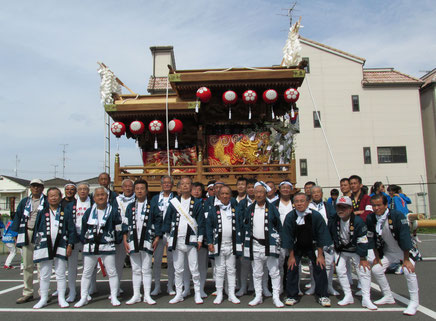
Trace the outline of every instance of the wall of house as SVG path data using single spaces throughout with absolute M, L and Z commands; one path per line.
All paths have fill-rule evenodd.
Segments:
M 365 185 L 370 186 L 376 181 L 380 180 L 387 184 L 398 184 L 403 187 L 403 191 L 411 197 L 414 203 L 410 208 L 415 211 L 424 212 L 424 200 L 417 197 L 422 191 L 422 180 L 426 181 L 426 174 L 422 128 L 419 98 L 419 91 L 417 87 L 402 87 L 366 88 L 362 87 L 363 71 L 363 64 L 302 43 L 302 57 L 309 57 L 310 70 L 300 90 L 300 98 L 297 104 L 300 110 L 300 132 L 296 139 L 297 185 L 302 187 L 306 181 L 312 180 L 325 187 L 324 194 L 328 198 L 330 189 L 339 187 L 339 177 L 348 177 L 354 173 L 361 176 Z M 395 164 L 379 164 L 377 157 L 377 146 L 406 146 L 407 154 L 407 163 Z M 314 104 L 309 91 L 309 87 L 316 105 L 321 114 L 321 119 L 339 174 L 338 176 L 321 128 L 314 128 L 313 119 Z M 300 159 L 307 159 L 308 175 L 301 177 L 299 167 Z M 353 112 L 351 95 L 359 95 L 360 112 Z M 364 164 L 363 147 L 371 147 L 371 164 Z M 428 207 L 428 198 L 425 201 Z
M 436 86 L 433 84 L 421 91 L 421 110 L 422 116 L 425 147 L 426 163 L 427 172 L 429 184 L 428 187 L 428 191 L 430 202 L 430 209 L 431 213 L 436 213 L 436 137 Z
M 15 197 L 15 210 L 22 198 L 26 197 L 28 194 L 28 188 L 17 183 L 5 177 L 0 176 L 0 215 L 10 215 L 10 208 L 8 204 L 7 197 Z

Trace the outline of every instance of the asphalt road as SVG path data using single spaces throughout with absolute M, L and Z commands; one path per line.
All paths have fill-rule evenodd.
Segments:
M 425 260 L 418 263 L 416 267 L 420 291 L 420 310 L 415 317 L 403 316 L 402 311 L 407 305 L 408 294 L 406 282 L 404 276 L 392 274 L 387 275 L 396 299 L 396 305 L 382 306 L 376 311 L 369 311 L 361 308 L 360 297 L 355 297 L 355 304 L 344 307 L 337 306 L 337 302 L 342 298 L 342 294 L 337 297 L 331 297 L 332 303 L 332 308 L 322 308 L 315 300 L 314 296 L 304 296 L 298 305 L 280 309 L 274 308 L 271 298 L 266 298 L 263 304 L 256 307 L 249 307 L 248 303 L 252 297 L 252 293 L 241 298 L 241 304 L 235 305 L 227 301 L 218 306 L 213 304 L 214 297 L 210 296 L 204 300 L 204 305 L 195 305 L 193 295 L 186 298 L 184 302 L 174 305 L 169 304 L 170 297 L 164 293 L 156 297 L 157 304 L 151 307 L 145 303 L 139 303 L 129 307 L 124 303 L 132 296 L 131 270 L 126 268 L 123 273 L 123 278 L 121 286 L 124 291 L 120 299 L 121 307 L 112 307 L 108 299 L 109 285 L 106 278 L 98 275 L 98 292 L 87 306 L 80 309 L 70 308 L 60 309 L 55 298 L 43 309 L 36 311 L 31 308 L 37 301 L 19 305 L 14 302 L 21 295 L 22 287 L 22 277 L 19 269 L 9 270 L 0 269 L 0 313 L 2 320 L 24 320 L 45 321 L 49 319 L 66 321 L 91 319 L 113 321 L 122 319 L 127 321 L 142 320 L 152 321 L 157 320 L 206 320 L 211 321 L 228 319 L 235 319 L 239 321 L 272 320 L 276 321 L 287 320 L 308 320 L 312 321 L 323 320 L 347 321 L 352 320 L 404 320 L 408 319 L 421 320 L 436 320 L 436 303 L 434 296 L 436 285 L 436 279 L 433 274 L 436 270 L 436 235 L 419 235 L 422 241 L 420 248 Z M 371 293 L 373 301 L 379 299 L 381 295 L 375 284 Z M 209 295 L 215 290 L 213 281 L 207 281 L 206 291 Z M 51 285 L 52 290 L 56 289 L 56 283 L 53 278 Z M 335 281 L 335 288 L 340 290 L 339 282 Z M 13 265 L 19 266 L 18 255 Z M 35 282 L 35 294 L 40 284 Z M 5 256 L 1 255 L 0 262 L 4 262 Z M 161 288 L 166 289 L 164 281 Z M 307 279 L 302 281 L 307 284 Z

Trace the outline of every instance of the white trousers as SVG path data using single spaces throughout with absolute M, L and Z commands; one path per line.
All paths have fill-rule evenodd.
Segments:
M 118 293 L 119 287 L 119 283 L 115 263 L 115 254 L 110 255 L 84 255 L 84 260 L 83 273 L 81 281 L 81 299 L 86 299 L 88 295 L 88 291 L 91 284 L 92 277 L 98 261 L 99 256 L 102 260 L 104 265 L 109 279 L 110 290 L 112 298 L 116 298 Z
M 52 259 L 54 260 L 49 260 L 40 262 L 40 293 L 41 297 L 48 296 L 50 285 L 50 280 L 52 273 L 52 268 L 54 264 L 56 280 L 57 280 L 57 290 L 59 295 L 65 298 L 66 284 L 66 277 L 67 261 L 57 258 Z
M 154 259 L 153 268 L 153 278 L 154 276 L 155 287 L 160 287 L 161 272 L 162 260 L 165 248 L 167 248 L 167 242 L 168 242 L 166 237 L 160 238 L 157 246 L 155 250 L 153 255 Z M 167 272 L 168 278 L 167 289 L 168 291 L 173 290 L 174 284 L 174 269 L 173 256 L 173 252 L 167 250 L 166 252 L 167 256 Z
M 345 295 L 351 295 L 351 291 L 350 284 L 348 276 L 350 263 L 354 267 L 358 275 L 359 280 L 361 285 L 362 297 L 370 299 L 371 275 L 371 270 L 365 269 L 361 266 L 359 266 L 360 261 L 360 257 L 357 253 L 343 252 L 335 253 L 335 262 L 337 262 L 336 268 L 337 276 Z
M 177 239 L 177 245 L 175 250 L 173 250 L 173 255 L 175 274 L 175 281 L 176 291 L 177 295 L 181 295 L 183 290 L 183 278 L 185 267 L 185 255 L 187 258 L 189 267 L 194 285 L 194 289 L 195 293 L 199 293 L 200 289 L 200 275 L 198 269 L 198 257 L 197 248 L 193 246 L 184 244 L 185 237 Z
M 391 294 L 390 286 L 385 275 L 386 269 L 393 263 L 397 263 L 396 261 L 392 260 L 385 256 L 381 260 L 381 264 L 376 264 L 372 266 L 372 272 L 374 276 L 382 291 L 383 295 L 387 295 Z M 418 299 L 418 293 L 419 291 L 417 277 L 415 273 L 411 273 L 404 267 L 404 275 L 406 279 L 409 293 L 411 298 L 415 298 Z M 409 261 L 415 266 L 415 262 L 412 260 Z
M 16 255 L 17 249 L 14 243 L 5 243 L 6 247 L 8 248 L 9 254 L 6 260 L 4 265 L 9 267 L 10 266 L 11 266 L 12 261 Z
M 224 242 L 221 244 L 220 255 L 215 257 L 215 272 L 216 290 L 222 290 L 224 286 L 225 275 L 227 275 L 228 284 L 229 288 L 234 290 L 236 285 L 236 256 L 232 253 L 233 251 L 232 242 L 228 242 L 226 243 Z
M 265 252 L 253 252 L 253 259 L 252 263 L 253 273 L 253 277 L 255 292 L 255 296 L 262 296 L 262 281 L 264 274 L 264 265 L 266 261 L 266 263 L 271 279 L 273 294 L 275 296 L 279 296 L 280 288 L 280 273 L 278 263 L 279 265 L 279 258 L 270 256 L 265 256 Z
M 144 251 L 140 251 L 139 253 L 134 253 L 130 254 L 130 258 L 132 266 L 132 281 L 134 292 L 139 292 L 141 285 L 142 280 L 144 290 L 144 294 L 150 295 L 152 279 L 152 255 Z

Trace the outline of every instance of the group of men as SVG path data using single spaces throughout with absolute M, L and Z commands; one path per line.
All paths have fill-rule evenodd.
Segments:
M 149 200 L 147 182 L 141 178 L 135 181 L 126 178 L 122 183 L 122 194 L 118 195 L 109 189 L 110 179 L 109 174 L 103 173 L 99 177 L 100 185 L 91 196 L 88 183 L 66 184 L 64 199 L 59 188 L 49 188 L 45 197 L 43 182 L 37 178 L 30 182 L 31 195 L 20 202 L 11 228 L 18 233 L 16 243 L 22 250 L 24 269 L 24 291 L 17 304 L 33 300 L 33 263 L 38 263 L 40 279 L 40 299 L 34 308 L 42 308 L 48 304 L 51 272 L 53 267 L 56 275 L 58 304 L 62 307 L 68 307 L 70 302 L 76 302 L 74 307 L 82 307 L 90 301 L 95 290 L 97 264 L 109 277 L 110 299 L 113 306 L 119 306 L 120 285 L 125 259 L 129 256 L 132 269 L 133 296 L 125 303 L 131 305 L 142 301 L 152 305 L 157 302 L 151 297 L 161 292 L 160 278 L 163 253 L 167 248 L 167 293 L 174 297 L 168 302 L 175 305 L 189 295 L 191 278 L 194 285 L 194 301 L 199 305 L 207 295 L 203 290 L 210 260 L 216 287 L 214 304 L 221 304 L 226 293 L 230 302 L 237 305 L 250 288 L 254 287 L 254 296 L 248 305 L 253 306 L 261 304 L 264 296 L 272 296 L 274 307 L 293 306 L 301 300 L 300 277 L 301 260 L 305 258 L 310 262 L 311 280 L 307 294 L 316 294 L 319 304 L 325 307 L 331 306 L 329 295 L 339 295 L 332 284 L 334 270 L 345 295 L 337 304 L 343 306 L 354 303 L 351 287 L 353 267 L 357 274 L 363 307 L 376 311 L 378 305 L 395 303 L 385 273 L 390 263 L 402 262 L 410 296 L 410 303 L 403 313 L 414 316 L 419 305 L 417 280 L 413 261 L 408 254 L 413 248 L 407 222 L 402 213 L 389 208 L 386 195 L 376 194 L 371 197 L 362 192 L 362 180 L 357 174 L 341 181 L 342 196 L 337 197 L 334 205 L 323 201 L 322 188 L 311 182 L 305 183 L 304 192 L 295 192 L 291 181 L 282 181 L 277 188 L 273 182 L 265 182 L 239 177 L 236 184 L 236 198 L 230 187 L 221 182 L 209 182 L 206 195 L 203 199 L 203 185 L 183 176 L 173 193 L 173 179 L 169 175 L 161 178 L 161 192 Z M 370 297 L 371 273 L 380 286 L 383 297 L 373 303 Z M 83 271 L 80 287 L 80 297 L 75 294 L 79 252 L 83 253 Z M 280 298 L 284 292 L 285 298 L 284 304 Z M 271 281 L 272 293 L 269 288 L 269 277 Z

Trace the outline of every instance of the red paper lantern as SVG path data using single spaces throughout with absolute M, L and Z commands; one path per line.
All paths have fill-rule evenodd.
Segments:
M 111 132 L 118 138 L 125 134 L 126 130 L 126 126 L 121 122 L 114 122 L 111 126 Z
M 200 102 L 205 103 L 209 102 L 212 96 L 210 89 L 209 89 L 206 87 L 201 87 L 197 90 L 196 95 L 197 99 L 195 109 L 196 113 L 198 113 L 199 101 L 202 101 Z
M 273 89 L 269 89 L 263 92 L 263 99 L 265 103 L 271 105 L 271 109 L 272 119 L 276 119 L 275 118 L 273 107 L 273 103 L 274 103 L 277 101 L 278 97 L 277 91 Z
M 278 98 L 278 95 L 276 90 L 272 89 L 267 89 L 269 90 L 264 91 L 263 95 L 263 99 L 265 103 L 270 104 L 272 104 L 276 102 Z
M 158 148 L 157 135 L 163 133 L 164 129 L 164 127 L 163 123 L 159 120 L 154 120 L 149 123 L 149 132 L 155 136 L 154 148 L 156 149 Z
M 204 103 L 205 103 L 209 102 L 212 96 L 211 91 L 206 87 L 200 87 L 197 91 L 196 95 L 199 100 Z
M 168 124 L 168 129 L 170 133 L 175 134 L 175 147 L 177 150 L 178 146 L 178 143 L 177 134 L 181 133 L 183 129 L 183 124 L 180 120 L 176 119 L 172 119 Z
M 293 88 L 290 88 L 286 90 L 284 94 L 284 98 L 287 103 L 295 103 L 299 98 L 299 94 L 298 90 Z
M 257 97 L 258 99 L 257 93 L 253 90 L 248 90 L 244 92 L 242 98 L 243 102 L 248 105 L 249 109 L 249 114 L 248 119 L 251 119 L 251 105 L 255 104 L 257 101 Z
M 231 90 L 227 90 L 229 91 L 224 92 L 222 98 L 223 101 L 225 105 L 227 105 L 229 108 L 229 119 L 231 119 L 231 105 L 236 103 L 237 99 L 237 93 Z
M 143 133 L 145 129 L 145 126 L 143 122 L 139 121 L 134 121 L 130 124 L 129 129 L 130 127 L 130 132 L 134 135 L 139 135 Z
M 231 105 L 235 103 L 236 103 L 237 99 L 237 93 L 231 90 L 227 90 L 229 91 L 224 92 L 222 97 L 223 103 L 227 105 Z
M 163 123 L 159 120 L 154 120 L 149 123 L 149 131 L 153 134 L 159 134 L 163 133 L 164 129 L 164 127 Z

